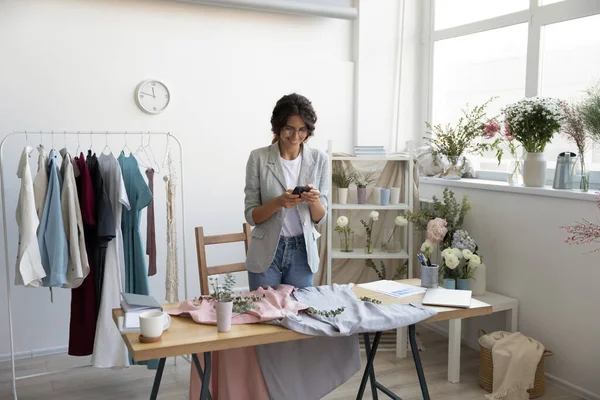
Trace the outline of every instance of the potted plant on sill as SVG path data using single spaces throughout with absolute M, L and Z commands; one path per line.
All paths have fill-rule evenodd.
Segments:
M 503 111 L 509 134 L 515 137 L 522 145 L 526 153 L 523 164 L 523 177 L 524 185 L 528 187 L 543 187 L 546 181 L 546 172 L 547 164 L 543 154 L 545 147 L 559 129 L 564 118 L 560 102 L 552 98 L 533 97 L 523 99 L 506 107 Z
M 374 172 L 370 170 L 369 172 L 357 173 L 354 181 L 357 187 L 357 194 L 358 204 L 366 204 L 366 189 L 369 184 L 374 180 L 373 178 Z
M 432 126 L 428 121 L 426 124 L 429 130 L 429 135 L 423 138 L 433 148 L 432 155 L 436 161 L 438 155 L 442 155 L 446 157 L 449 163 L 440 176 L 446 179 L 460 179 L 463 174 L 466 161 L 466 156 L 470 154 L 478 154 L 482 156 L 485 151 L 496 150 L 496 156 L 500 164 L 502 151 L 498 148 L 500 140 L 496 139 L 490 143 L 485 141 L 489 139 L 486 135 L 486 115 L 485 110 L 491 99 L 480 105 L 470 109 L 462 109 L 463 116 L 460 117 L 455 127 L 448 125 L 444 128 L 439 124 Z
M 347 204 L 348 193 L 348 189 L 351 184 L 355 182 L 356 175 L 354 172 L 350 171 L 342 165 L 340 166 L 334 167 L 332 175 L 332 184 L 338 188 L 338 200 L 339 204 Z

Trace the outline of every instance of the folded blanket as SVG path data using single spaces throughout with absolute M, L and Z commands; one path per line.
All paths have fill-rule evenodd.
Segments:
M 513 333 L 505 332 L 496 332 L 486 336 L 485 348 L 492 344 L 493 372 L 493 392 L 485 397 L 489 399 L 520 400 L 529 399 L 528 389 L 533 389 L 536 369 L 545 349 L 541 343 L 518 332 Z

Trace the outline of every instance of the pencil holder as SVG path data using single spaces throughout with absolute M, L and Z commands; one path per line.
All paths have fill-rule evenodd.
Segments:
M 439 285 L 439 266 L 435 264 L 431 266 L 425 266 L 421 265 L 421 286 L 427 288 L 437 288 Z

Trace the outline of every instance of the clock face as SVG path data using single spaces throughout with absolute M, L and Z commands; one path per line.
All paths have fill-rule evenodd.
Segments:
M 136 90 L 136 101 L 139 107 L 145 112 L 151 114 L 157 114 L 163 111 L 168 105 L 170 101 L 170 94 L 166 86 L 161 82 L 154 80 L 146 80 L 139 84 Z

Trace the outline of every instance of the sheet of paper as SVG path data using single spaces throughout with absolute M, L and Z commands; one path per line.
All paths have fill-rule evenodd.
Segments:
M 411 285 L 403 284 L 398 282 L 387 280 L 381 280 L 368 283 L 364 283 L 358 284 L 358 286 L 366 289 L 381 293 L 399 298 L 407 297 L 410 296 L 426 292 L 426 288 Z

